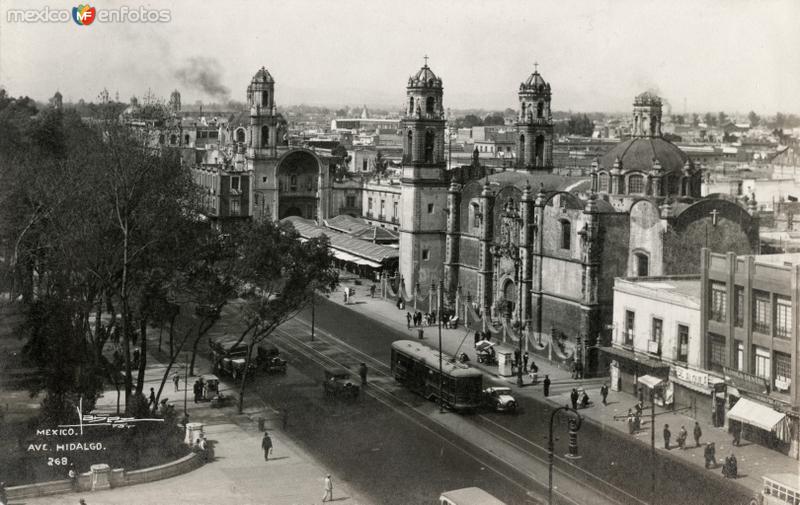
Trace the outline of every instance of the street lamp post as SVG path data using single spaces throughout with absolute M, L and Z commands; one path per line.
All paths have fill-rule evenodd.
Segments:
M 315 299 L 316 295 L 315 291 L 312 290 L 311 299 L 311 314 L 312 318 L 311 325 L 311 341 L 313 342 L 314 341 L 315 333 Z
M 437 311 L 438 333 L 439 355 L 439 400 L 440 413 L 444 413 L 443 386 L 443 369 L 442 346 L 442 328 L 441 315 L 443 282 L 440 280 L 439 286 L 439 290 L 437 298 L 438 306 Z
M 552 505 L 553 476 L 554 452 L 553 422 L 556 414 L 561 411 L 567 411 L 573 413 L 575 417 L 569 421 L 573 424 L 570 428 L 570 436 L 575 437 L 582 423 L 582 416 L 575 410 L 568 406 L 567 406 L 557 408 L 552 412 L 549 425 L 548 454 L 548 505 Z M 576 438 L 573 443 L 577 444 Z
M 185 370 L 184 393 L 184 415 L 186 416 L 188 413 L 187 407 L 188 385 L 189 357 L 188 359 L 189 354 L 188 351 L 185 355 L 185 361 L 184 366 Z

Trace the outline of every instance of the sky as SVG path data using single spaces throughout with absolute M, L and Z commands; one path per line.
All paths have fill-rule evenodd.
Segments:
M 541 74 L 551 85 L 553 110 L 628 112 L 637 93 L 654 90 L 671 105 L 673 113 L 710 111 L 774 113 L 778 111 L 800 113 L 800 28 L 800 3 L 796 0 L 585 0 L 418 0 L 174 1 L 153 2 L 130 0 L 91 3 L 98 11 L 121 8 L 168 9 L 168 23 L 104 23 L 99 19 L 84 27 L 70 20 L 58 23 L 9 21 L 9 9 L 70 10 L 78 4 L 60 1 L 0 0 L 0 85 L 10 93 L 45 100 L 58 89 L 68 101 L 95 100 L 104 87 L 125 102 L 133 95 L 142 97 L 148 89 L 165 98 L 177 87 L 184 103 L 245 99 L 246 88 L 254 73 L 264 65 L 275 78 L 277 105 L 299 104 L 403 107 L 407 78 L 421 67 L 427 54 L 430 68 L 443 79 L 446 107 L 492 109 L 517 108 L 517 89 L 537 65 Z

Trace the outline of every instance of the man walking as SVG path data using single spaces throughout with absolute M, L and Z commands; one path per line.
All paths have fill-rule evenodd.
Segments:
M 693 431 L 693 435 L 695 440 L 696 446 L 697 447 L 701 446 L 700 445 L 700 439 L 702 435 L 702 431 L 698 421 L 696 421 L 695 424 Z
M 411 312 L 407 312 L 406 316 L 408 329 L 411 329 L 412 325 L 412 317 L 410 313 Z
M 579 394 L 576 388 L 573 388 L 571 394 L 570 393 L 570 398 L 573 410 L 577 410 Z
M 149 408 L 154 409 L 156 406 L 156 397 L 155 393 L 154 388 L 150 388 L 149 402 L 148 404 Z
M 681 450 L 685 449 L 685 444 L 688 434 L 685 428 L 685 426 L 681 426 L 677 440 L 678 442 L 679 447 Z
M 362 362 L 359 367 L 359 374 L 361 381 L 361 383 L 362 387 L 367 385 L 367 368 L 366 363 Z
M 173 381 L 176 393 L 177 391 L 178 393 L 179 389 L 180 376 L 178 372 L 175 372 L 173 375 Z
M 551 380 L 550 381 L 549 375 L 545 375 L 545 377 L 543 383 L 543 388 L 544 396 L 547 397 L 549 396 Z
M 264 452 L 264 458 L 267 462 L 270 454 L 272 450 L 272 441 L 267 432 L 265 432 L 262 441 L 262 448 Z
M 329 473 L 325 478 L 324 483 L 324 487 L 325 493 L 322 499 L 322 502 L 329 501 L 333 501 L 333 487 L 331 477 Z
M 608 387 L 606 383 L 605 383 L 601 386 L 600 393 L 602 398 L 602 402 L 604 406 L 607 405 Z
M 671 433 L 669 429 L 669 425 L 665 423 L 663 430 L 664 446 L 666 450 L 670 450 L 670 443 Z
M 370 286 L 370 294 L 371 298 L 374 298 L 375 290 L 376 292 L 376 287 L 374 283 Z
M 201 387 L 199 381 L 195 381 L 194 386 L 193 384 L 194 403 L 198 403 L 200 397 L 201 391 L 200 393 Z
M 523 355 L 523 372 L 527 372 L 528 369 L 529 355 L 527 351 L 525 351 Z

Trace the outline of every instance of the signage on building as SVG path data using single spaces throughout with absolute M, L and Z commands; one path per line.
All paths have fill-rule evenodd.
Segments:
M 759 394 L 769 394 L 769 384 L 767 380 L 758 376 L 727 367 L 723 367 L 724 374 L 726 383 L 735 387 L 738 389 Z
M 706 372 L 701 372 L 682 367 L 676 366 L 674 368 L 676 377 L 681 381 L 706 388 L 709 387 L 709 376 Z

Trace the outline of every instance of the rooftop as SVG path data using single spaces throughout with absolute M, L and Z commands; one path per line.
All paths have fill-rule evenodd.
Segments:
M 647 290 L 658 296 L 668 296 L 677 295 L 686 298 L 696 303 L 699 308 L 700 298 L 701 281 L 699 275 L 683 275 L 679 276 L 665 276 L 615 278 L 615 289 L 619 288 L 630 287 Z
M 326 235 L 330 241 L 330 246 L 337 257 L 358 263 L 359 258 L 372 262 L 379 263 L 400 257 L 397 249 L 383 245 L 371 243 L 318 225 L 313 221 L 294 216 L 280 220 L 292 223 L 295 228 L 302 238 L 307 239 Z M 337 254 L 337 251 L 345 255 Z

